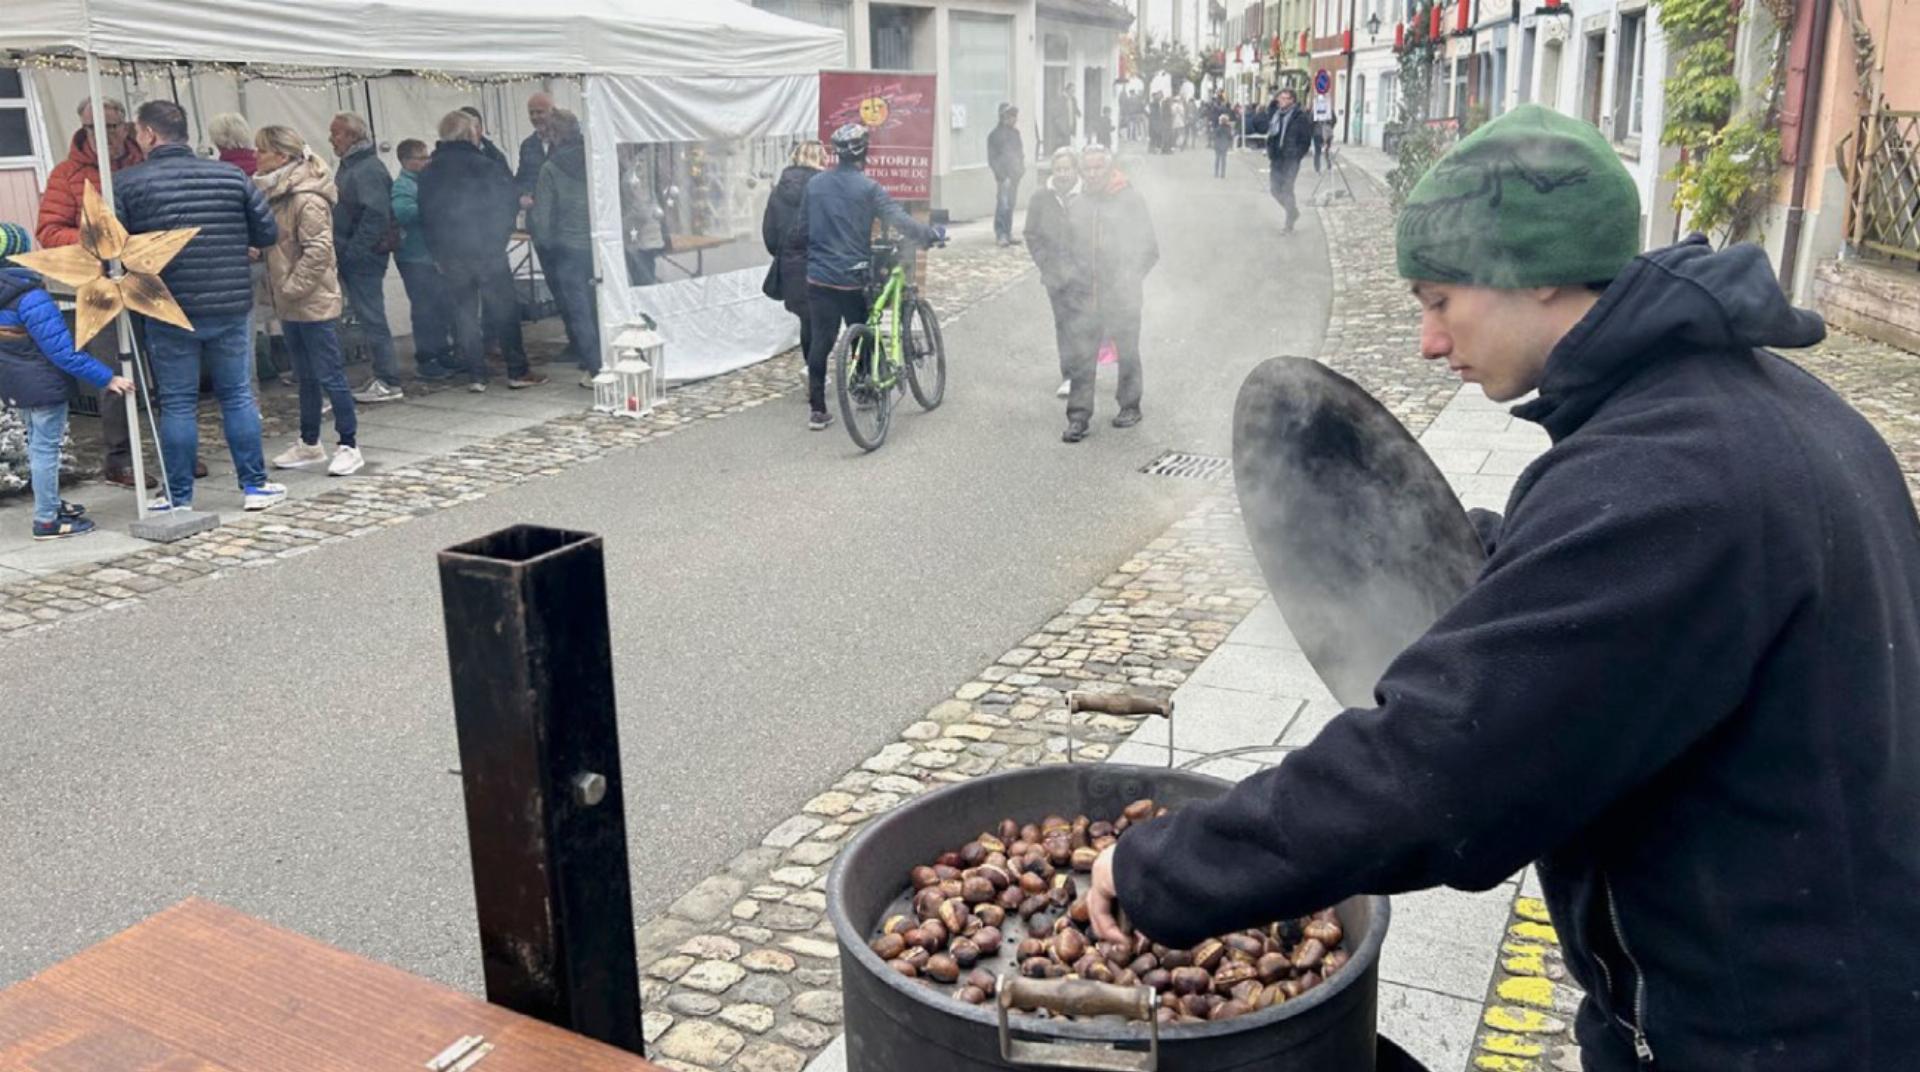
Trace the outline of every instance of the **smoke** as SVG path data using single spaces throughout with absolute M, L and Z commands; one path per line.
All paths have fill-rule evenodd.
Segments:
M 1387 665 L 1458 599 L 1479 572 L 1483 556 L 1471 524 L 1437 469 L 1401 425 L 1362 389 L 1316 363 L 1299 358 L 1274 358 L 1258 367 L 1242 387 L 1234 414 L 1234 466 L 1243 516 L 1256 557 L 1289 627 L 1335 697 L 1347 706 L 1374 706 L 1373 688 Z

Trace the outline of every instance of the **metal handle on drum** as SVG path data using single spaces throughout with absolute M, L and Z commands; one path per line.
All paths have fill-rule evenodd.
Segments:
M 1097 693 L 1074 690 L 1067 693 L 1069 717 L 1066 732 L 1068 763 L 1074 762 L 1073 749 L 1077 739 L 1070 715 L 1085 711 L 1114 715 L 1158 715 L 1169 720 L 1166 769 L 1174 769 L 1173 719 L 1175 704 L 1171 697 L 1159 699 L 1126 692 Z
M 1032 1067 L 1097 1070 L 1101 1072 L 1156 1072 L 1158 1059 L 1158 994 L 1149 986 L 1124 987 L 1081 978 L 1037 980 L 1008 973 L 999 981 L 997 1005 L 1001 1056 L 1007 1063 Z M 1058 1015 L 1077 1016 L 1119 1015 L 1130 1020 L 1143 1020 L 1149 1025 L 1149 1049 L 1143 1054 L 1130 1054 L 1101 1044 L 1060 1042 L 1014 1041 L 1009 1022 L 1010 1008 L 1030 1009 L 1043 1008 Z

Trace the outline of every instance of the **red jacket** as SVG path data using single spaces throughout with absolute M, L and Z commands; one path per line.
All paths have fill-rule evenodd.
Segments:
M 55 166 L 49 175 L 45 194 L 40 202 L 35 239 L 41 249 L 77 244 L 80 240 L 78 228 L 86 184 L 100 185 L 97 156 L 91 144 L 91 130 L 83 129 L 74 133 L 68 158 Z M 144 160 L 144 153 L 134 139 L 128 137 L 123 153 L 113 164 L 113 171 L 121 171 Z

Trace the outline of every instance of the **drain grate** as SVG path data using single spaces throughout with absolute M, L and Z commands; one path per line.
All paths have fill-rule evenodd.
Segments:
M 1140 469 L 1143 474 L 1201 480 L 1216 480 L 1231 474 L 1231 460 L 1223 457 L 1168 450 Z

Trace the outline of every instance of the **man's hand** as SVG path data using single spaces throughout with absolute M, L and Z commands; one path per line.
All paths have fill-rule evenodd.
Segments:
M 247 253 L 250 262 L 259 262 L 262 258 L 263 252 L 260 248 L 254 247 L 249 247 Z
M 124 376 L 114 375 L 104 389 L 106 392 L 116 395 L 129 395 L 134 389 L 134 381 Z
M 1114 846 L 1110 846 L 1099 853 L 1091 872 L 1091 887 L 1088 894 L 1089 916 L 1097 938 L 1104 941 L 1124 942 L 1131 937 L 1119 921 L 1119 908 L 1113 870 Z
M 530 209 L 534 203 L 534 198 L 530 195 L 522 194 L 519 199 L 519 204 L 522 209 Z

